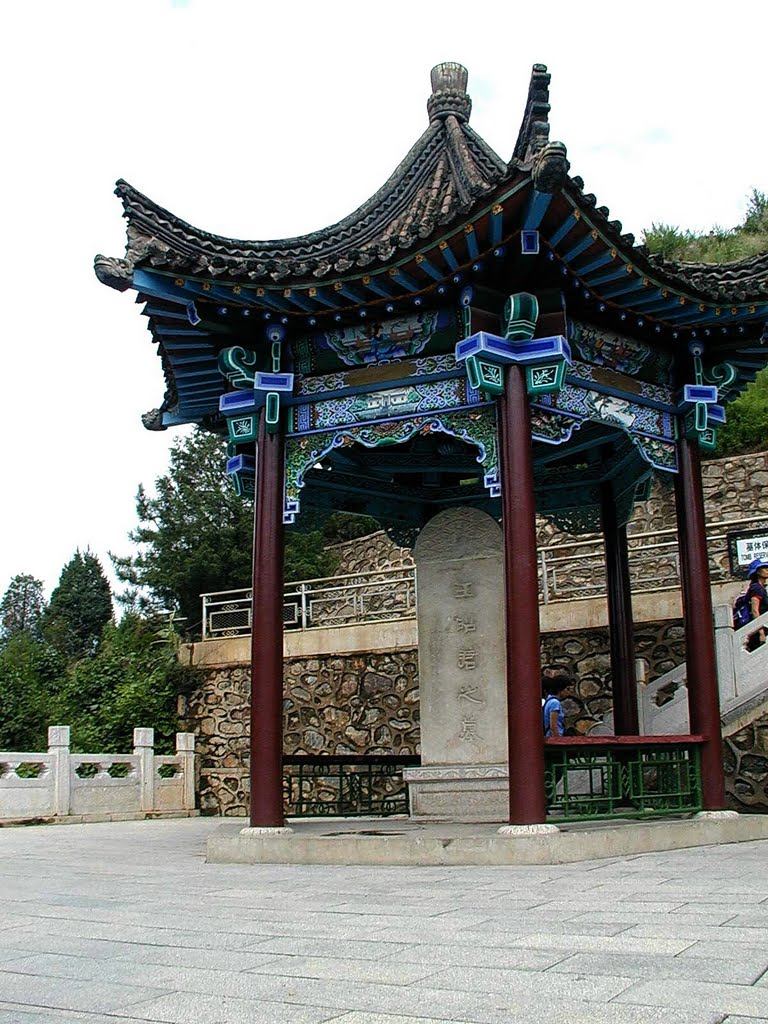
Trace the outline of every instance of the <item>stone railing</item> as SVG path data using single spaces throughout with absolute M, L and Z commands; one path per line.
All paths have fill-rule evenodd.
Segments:
M 764 700 L 768 683 L 768 644 L 751 651 L 747 649 L 746 639 L 760 627 L 768 628 L 768 612 L 736 632 L 732 625 L 732 612 L 730 607 L 722 606 L 714 609 L 714 617 L 720 709 L 724 725 L 748 708 L 756 700 Z M 645 734 L 664 735 L 687 732 L 689 728 L 686 663 L 681 665 L 639 688 L 639 708 L 641 732 Z
M 48 751 L 44 753 L 16 752 L 0 752 L 0 822 L 61 820 L 76 821 L 111 820 L 166 816 L 190 816 L 195 814 L 195 738 L 193 733 L 176 733 L 176 755 L 157 756 L 154 752 L 154 730 L 150 728 L 134 728 L 134 748 L 132 754 L 74 754 L 70 752 L 70 730 L 68 726 L 53 726 L 48 729 Z

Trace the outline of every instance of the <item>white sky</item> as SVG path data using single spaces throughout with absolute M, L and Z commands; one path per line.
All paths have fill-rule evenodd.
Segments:
M 163 375 L 132 292 L 120 294 L 98 284 L 91 267 L 94 254 L 124 255 L 124 224 L 112 184 L 120 176 L 185 220 L 214 233 L 262 240 L 306 233 L 339 220 L 376 192 L 426 127 L 430 68 L 450 59 L 468 66 L 473 126 L 502 157 L 509 159 L 521 120 L 532 63 L 546 63 L 551 73 L 551 138 L 566 143 L 573 173 L 637 236 L 654 221 L 701 229 L 740 222 L 752 187 L 768 191 L 768 145 L 764 59 L 768 6 L 764 1 L 648 0 L 639 5 L 583 0 L 579 3 L 428 0 L 324 0 L 320 2 L 237 0 L 26 0 L 4 5 L 0 14 L 0 85 L 2 89 L 2 350 L 0 404 L 2 423 L 0 595 L 14 573 L 28 572 L 42 579 L 49 593 L 76 547 L 90 546 L 109 570 L 108 551 L 128 552 L 127 531 L 136 525 L 134 494 L 165 470 L 172 432 L 149 433 L 139 415 L 162 401 Z

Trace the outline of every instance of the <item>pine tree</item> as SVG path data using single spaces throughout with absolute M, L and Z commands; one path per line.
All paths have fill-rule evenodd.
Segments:
M 0 639 L 5 641 L 22 632 L 35 634 L 45 607 L 42 582 L 27 574 L 19 574 L 13 577 L 0 604 Z
M 130 606 L 143 610 L 164 608 L 178 612 L 188 631 L 197 632 L 201 621 L 201 594 L 250 587 L 253 537 L 253 503 L 237 496 L 226 478 L 225 442 L 215 435 L 199 430 L 173 444 L 168 473 L 155 481 L 155 496 L 151 498 L 141 486 L 137 496 L 138 527 L 128 535 L 139 548 L 137 555 L 111 556 L 118 578 L 130 587 L 119 599 Z M 317 531 L 309 535 L 294 535 L 286 537 L 286 571 L 288 579 L 318 577 L 332 573 L 337 559 L 324 550 L 323 536 Z
M 42 619 L 42 630 L 47 641 L 68 658 L 80 658 L 93 654 L 98 645 L 104 626 L 113 619 L 111 590 L 98 558 L 89 549 L 82 553 L 78 550 L 63 568 L 57 588 L 53 591 L 49 605 Z

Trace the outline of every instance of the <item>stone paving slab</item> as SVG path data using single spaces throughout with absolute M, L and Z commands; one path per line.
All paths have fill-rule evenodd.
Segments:
M 85 1011 L 71 1011 L 53 1008 L 28 1006 L 22 1007 L 10 1004 L 0 1004 L 0 1024 L 137 1024 L 137 1018 L 111 1014 L 107 1015 Z
M 228 996 L 214 998 L 185 992 L 174 992 L 145 1003 L 137 1003 L 131 1009 L 135 1020 L 181 1024 L 322 1024 L 332 1019 L 333 1011 L 315 1006 L 236 998 Z
M 123 1010 L 132 1003 L 158 995 L 154 989 L 133 984 L 123 985 L 104 983 L 99 979 L 84 981 L 68 978 L 64 979 L 53 976 L 37 975 L 33 984 L 28 975 L 12 973 L 12 965 L 6 965 L 0 973 L 0 1002 L 16 1002 L 23 1006 L 31 1002 L 37 1005 L 73 1010 L 96 1011 L 101 1012 Z
M 698 1009 L 702 1012 L 716 1011 L 725 1014 L 738 1014 L 768 1019 L 768 991 L 755 986 L 736 985 L 716 982 L 698 982 L 679 979 L 673 985 L 657 980 L 646 980 L 619 994 L 615 1001 L 635 1004 L 683 1008 L 687 1010 Z
M 720 982 L 744 985 L 754 985 L 762 976 L 768 966 L 768 960 L 763 956 L 746 957 L 741 949 L 739 959 L 731 962 L 724 959 L 686 958 L 681 954 L 674 957 L 628 955 L 614 953 L 608 956 L 590 953 L 575 953 L 559 960 L 549 968 L 550 973 L 567 973 L 639 976 L 657 979 L 662 978 L 707 981 L 717 978 Z
M 217 865 L 203 862 L 204 840 L 221 826 L 213 819 L 3 829 L 0 865 L 0 1024 L 427 1024 L 722 1024 L 745 1024 L 768 1019 L 768 843 L 758 841 L 550 865 L 471 866 Z

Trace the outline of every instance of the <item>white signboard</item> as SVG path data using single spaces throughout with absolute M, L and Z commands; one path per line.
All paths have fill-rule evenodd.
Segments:
M 768 560 L 768 532 L 765 535 L 746 538 L 741 538 L 736 541 L 737 564 L 741 567 L 747 567 L 755 558 L 763 558 Z

